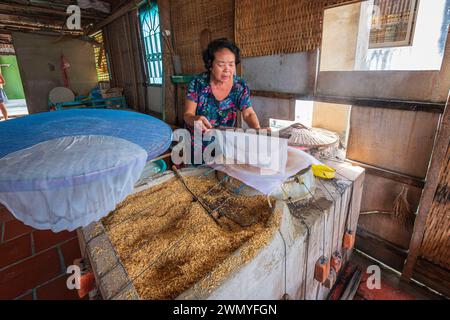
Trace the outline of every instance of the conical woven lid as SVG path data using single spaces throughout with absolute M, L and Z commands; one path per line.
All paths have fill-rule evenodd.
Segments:
M 294 146 L 298 146 L 311 148 L 316 147 L 324 147 L 332 145 L 338 142 L 339 136 L 334 132 L 319 128 L 310 128 L 303 125 L 299 123 L 296 123 L 285 129 L 280 130 L 280 137 L 289 138 L 288 145 Z

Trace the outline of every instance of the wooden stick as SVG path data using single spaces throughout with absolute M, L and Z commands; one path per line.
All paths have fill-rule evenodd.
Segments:
M 356 269 L 344 292 L 341 297 L 340 300 L 352 300 L 358 289 L 361 279 L 362 275 L 360 270 Z
M 153 162 L 163 159 L 167 158 L 172 155 L 170 154 L 172 153 L 168 153 L 166 154 L 165 154 L 156 158 L 149 160 L 152 162 Z

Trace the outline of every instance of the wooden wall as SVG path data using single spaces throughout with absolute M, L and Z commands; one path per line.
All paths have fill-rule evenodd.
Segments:
M 386 109 L 357 106 L 353 106 L 350 121 L 350 134 L 347 153 L 348 158 L 393 171 L 423 179 L 427 171 L 440 114 L 433 113 Z
M 77 95 L 87 95 L 98 83 L 95 65 L 94 50 L 92 44 L 87 42 L 71 38 L 61 38 L 57 36 L 49 36 L 18 32 L 13 32 L 13 38 L 18 64 L 26 98 L 29 113 L 33 113 L 49 111 L 48 102 L 49 93 L 52 88 L 65 86 L 60 68 L 61 62 L 61 54 L 71 66 L 67 70 L 70 89 Z
M 350 119 L 350 127 L 347 158 L 370 165 L 379 170 L 384 170 L 391 173 L 393 177 L 397 175 L 411 179 L 402 181 L 387 177 L 381 177 L 373 173 L 367 173 L 364 185 L 362 208 L 363 212 L 379 211 L 384 212 L 392 212 L 395 200 L 404 186 L 408 188 L 408 201 L 411 206 L 411 212 L 414 213 L 418 207 L 423 186 L 419 183 L 424 180 L 427 172 L 440 115 L 436 113 L 353 106 Z M 392 213 L 361 215 L 359 224 L 360 234 L 357 243 L 357 247 L 397 270 L 402 270 L 413 229 L 412 223 L 405 225 L 393 218 Z M 412 222 L 415 215 L 411 215 Z
M 208 43 L 208 40 L 224 37 L 234 40 L 234 0 L 171 0 L 171 20 L 174 37 L 174 46 L 176 54 L 180 56 L 182 68 L 182 72 L 187 74 L 198 73 L 205 71 L 204 65 L 202 59 L 202 52 L 205 48 L 203 46 Z

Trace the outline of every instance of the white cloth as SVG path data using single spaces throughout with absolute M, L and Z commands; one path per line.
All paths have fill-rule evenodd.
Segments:
M 284 171 L 276 174 L 265 174 L 264 169 L 248 165 L 210 165 L 215 169 L 223 172 L 234 178 L 239 180 L 262 193 L 267 195 L 269 194 L 278 188 L 290 177 L 313 164 L 319 163 L 315 158 L 303 151 L 291 147 L 287 147 L 288 152 L 287 160 Z
M 142 173 L 147 157 L 146 151 L 139 146 L 123 139 L 107 136 L 100 136 L 90 135 L 65 137 L 43 142 L 22 150 L 10 154 L 0 159 L 0 202 L 4 204 L 17 219 L 37 229 L 50 229 L 55 232 L 66 230 L 70 231 L 98 220 L 114 209 L 116 205 L 132 192 L 135 183 Z

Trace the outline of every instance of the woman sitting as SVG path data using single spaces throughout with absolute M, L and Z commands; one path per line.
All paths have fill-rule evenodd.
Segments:
M 244 80 L 236 75 L 236 67 L 240 62 L 240 50 L 234 43 L 224 37 L 211 42 L 203 53 L 203 60 L 207 71 L 199 75 L 190 82 L 188 88 L 184 116 L 184 121 L 191 130 L 194 126 L 194 122 L 199 121 L 203 130 L 205 130 L 220 126 L 225 127 L 236 127 L 237 123 L 237 110 L 241 111 L 244 120 L 250 128 L 257 129 L 261 129 L 257 116 L 252 107 L 250 99 L 250 91 Z

